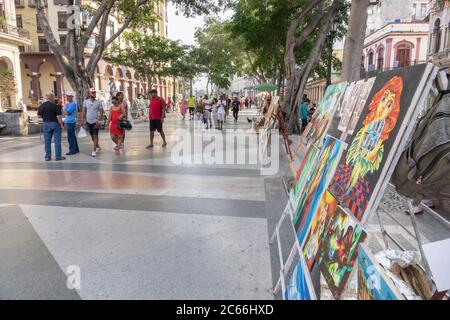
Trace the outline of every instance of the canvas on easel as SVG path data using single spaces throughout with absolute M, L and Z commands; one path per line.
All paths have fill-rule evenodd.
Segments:
M 358 255 L 358 264 L 357 273 L 358 285 L 357 294 L 358 300 L 404 300 L 403 296 L 397 289 L 371 252 L 369 248 L 364 244 L 360 244 Z
M 305 259 L 306 267 L 311 271 L 315 261 L 317 253 L 321 244 L 321 237 L 324 231 L 327 224 L 333 216 L 335 212 L 338 205 L 338 202 L 332 194 L 328 191 L 326 191 L 322 198 L 320 203 L 313 218 L 312 222 L 311 227 L 306 237 L 302 248 Z
M 327 133 L 330 124 L 338 107 L 341 98 L 345 90 L 347 83 L 343 82 L 341 83 L 329 85 L 322 100 L 319 107 L 314 114 L 311 121 L 305 130 L 302 135 L 302 139 L 305 144 L 313 143 L 320 148 Z
M 325 227 L 320 240 L 320 245 L 316 259 L 320 269 L 335 299 L 339 299 L 344 289 L 356 263 L 358 255 L 358 247 L 360 243 L 364 242 L 367 234 L 354 217 L 349 214 L 342 207 L 338 206 Z
M 367 100 L 375 82 L 375 78 L 371 78 L 367 80 L 363 80 L 353 83 L 352 84 L 352 91 L 345 102 L 345 106 L 343 107 L 342 114 L 340 121 L 338 125 L 338 130 L 349 135 L 353 134 L 355 127 L 366 104 Z
M 310 276 L 309 272 L 306 268 L 305 263 L 301 254 L 299 254 L 299 259 L 297 264 L 286 286 L 283 296 L 284 300 L 317 300 L 317 299 Z
M 412 119 L 412 115 L 416 113 L 418 100 L 422 94 L 427 80 L 432 68 L 428 65 L 421 65 L 413 67 L 400 69 L 380 74 L 376 79 L 364 109 L 360 117 L 353 136 L 349 136 L 349 147 L 344 157 L 342 158 L 333 180 L 330 190 L 337 198 L 342 206 L 346 207 L 359 221 L 363 221 L 365 212 L 370 211 L 373 204 L 385 179 L 389 179 L 386 174 L 391 165 L 400 143 L 404 140 L 404 134 Z
M 337 165 L 340 159 L 345 146 L 341 141 L 329 136 L 327 136 L 316 162 L 315 167 L 311 170 L 311 174 L 307 182 L 307 186 L 302 192 L 294 212 L 293 219 L 293 224 L 297 234 L 300 244 L 302 244 L 311 224 L 313 216 L 334 174 Z

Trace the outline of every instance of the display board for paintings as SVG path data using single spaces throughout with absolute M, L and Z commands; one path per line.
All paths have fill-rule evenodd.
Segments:
M 315 166 L 312 170 L 312 173 L 307 183 L 307 187 L 303 191 L 299 199 L 298 204 L 294 212 L 292 221 L 298 237 L 299 243 L 302 245 L 311 224 L 313 216 L 316 211 L 325 192 L 334 174 L 337 165 L 340 159 L 345 146 L 345 144 L 338 140 L 330 136 L 327 136 L 317 159 Z
M 402 142 L 404 143 L 404 134 L 410 124 L 415 122 L 413 115 L 417 116 L 418 104 L 433 69 L 432 65 L 423 64 L 414 67 L 398 69 L 380 74 L 375 81 L 365 107 L 362 112 L 353 135 L 349 137 L 349 147 L 341 161 L 331 184 L 330 189 L 342 206 L 346 207 L 358 220 L 364 222 L 367 218 L 364 213 L 370 212 L 382 187 L 387 185 L 388 179 L 387 174 Z
M 334 213 L 331 214 L 331 218 L 328 221 L 320 238 L 320 244 L 316 259 L 318 263 L 320 270 L 324 277 L 335 299 L 339 299 L 343 291 L 352 272 L 358 257 L 359 244 L 364 242 L 367 234 L 356 219 L 345 211 L 342 207 L 337 206 Z
M 302 135 L 302 140 L 304 144 L 312 143 L 320 148 L 326 135 L 332 120 L 337 109 L 340 101 L 346 89 L 347 83 L 343 82 L 341 83 L 329 85 L 322 100 L 312 119 L 305 130 Z
M 287 283 L 285 291 L 283 292 L 283 296 L 284 300 L 315 300 L 317 299 L 311 279 L 309 272 L 307 269 L 302 254 L 298 253 L 299 259 L 297 264 L 292 274 Z
M 357 294 L 358 300 L 403 300 L 404 298 L 400 292 L 397 289 L 376 259 L 371 253 L 369 248 L 365 244 L 360 244 L 358 255 L 358 266 L 357 270 L 358 287 Z

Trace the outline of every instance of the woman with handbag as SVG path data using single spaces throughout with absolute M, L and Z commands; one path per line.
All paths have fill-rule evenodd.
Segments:
M 110 135 L 112 140 L 117 146 L 113 149 L 117 155 L 120 155 L 120 148 L 123 142 L 125 132 L 123 128 L 122 130 L 119 125 L 121 120 L 125 118 L 126 112 L 123 104 L 119 104 L 119 99 L 116 97 L 112 97 L 112 105 L 110 109 L 109 118 L 109 127 Z

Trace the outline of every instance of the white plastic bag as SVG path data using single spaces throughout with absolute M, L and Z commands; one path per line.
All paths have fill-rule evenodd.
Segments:
M 88 136 L 86 130 L 82 127 L 80 127 L 80 129 L 78 133 L 78 136 L 76 136 L 80 139 L 86 138 Z

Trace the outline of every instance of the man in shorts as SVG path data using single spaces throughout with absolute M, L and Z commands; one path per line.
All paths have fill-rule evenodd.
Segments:
M 146 149 L 150 149 L 153 148 L 154 135 L 155 131 L 159 132 L 163 140 L 163 144 L 162 147 L 166 147 L 167 145 L 163 128 L 163 124 L 165 117 L 165 111 L 166 105 L 164 99 L 159 97 L 156 89 L 152 89 L 150 92 L 151 96 L 149 106 L 150 133 L 150 145 L 147 146 Z
M 88 91 L 89 98 L 84 101 L 83 106 L 83 114 L 82 112 L 81 122 L 85 122 L 92 139 L 93 143 L 93 150 L 91 154 L 95 158 L 100 149 L 99 142 L 99 131 L 101 123 L 104 113 L 104 109 L 101 101 L 96 98 L 96 92 L 95 88 L 90 88 Z

